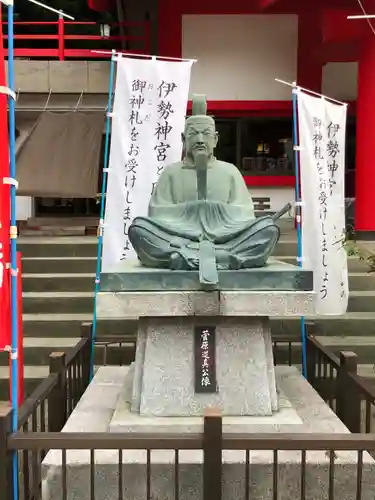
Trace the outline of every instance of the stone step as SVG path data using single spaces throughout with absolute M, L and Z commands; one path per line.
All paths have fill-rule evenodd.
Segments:
M 76 314 L 43 314 L 39 313 L 35 314 L 23 314 L 23 331 L 25 337 L 79 337 L 81 334 L 81 324 L 86 322 L 92 322 L 93 318 L 93 310 L 85 314 L 74 313 Z M 121 334 L 135 336 L 137 325 L 137 320 L 100 320 L 97 324 L 97 336 L 108 335 L 117 335 Z
M 375 312 L 349 312 L 340 316 L 312 317 L 305 319 L 308 321 L 314 321 L 318 326 L 320 335 L 329 337 L 342 336 L 351 336 L 356 332 L 360 332 L 360 336 L 375 336 Z M 272 318 L 271 328 L 274 335 L 288 335 L 299 337 L 301 330 L 301 323 L 299 318 Z
M 23 332 L 25 337 L 80 337 L 80 331 L 81 323 L 90 322 L 93 320 L 93 313 L 91 310 L 88 314 L 23 314 Z M 366 313 L 350 313 L 340 316 L 327 316 L 323 318 L 305 318 L 308 320 L 314 321 L 318 323 L 321 335 L 328 336 L 335 336 L 339 334 L 343 336 L 351 336 L 354 332 L 359 331 L 362 336 L 368 336 L 375 335 L 375 312 L 368 312 Z M 97 335 L 101 337 L 106 335 L 108 336 L 119 335 L 129 336 L 135 338 L 137 326 L 137 319 L 132 320 L 99 320 L 97 324 Z M 300 334 L 300 322 L 299 318 L 272 318 L 272 331 L 274 335 L 291 335 L 298 338 Z
M 368 291 L 375 290 L 375 273 L 363 272 L 350 272 L 349 275 L 349 289 L 355 291 Z
M 24 237 L 20 236 L 18 243 L 18 250 L 26 257 L 93 257 L 97 256 L 97 245 L 98 239 L 94 236 L 70 236 L 50 237 L 34 236 Z
M 58 237 L 58 238 L 67 236 L 71 237 L 76 236 L 85 236 L 86 232 L 85 226 L 80 226 L 75 226 L 28 226 L 20 230 L 20 236 L 25 237 Z
M 50 313 L 90 313 L 93 309 L 93 292 L 23 292 L 23 311 L 25 314 Z M 371 312 L 375 310 L 375 291 L 351 291 L 349 297 L 348 312 Z
M 356 273 L 360 272 L 365 273 L 369 271 L 369 268 L 366 262 L 360 260 L 355 256 L 348 256 L 348 269 L 350 273 Z M 275 259 L 277 259 L 290 264 L 296 265 L 296 254 L 292 255 L 286 256 L 275 255 Z
M 350 291 L 349 297 L 348 312 L 371 312 L 375 311 L 375 291 Z
M 99 221 L 99 217 L 86 216 L 86 217 L 68 217 L 32 217 L 27 220 L 27 227 L 64 227 L 68 226 L 72 227 L 81 226 L 85 227 L 98 225 Z
M 24 257 L 92 257 L 97 256 L 98 239 L 94 236 L 84 236 L 84 228 L 77 227 L 71 228 L 56 228 L 42 229 L 33 231 L 29 229 L 22 232 L 18 244 L 18 248 Z M 285 256 L 297 254 L 297 241 L 289 238 L 287 239 L 282 239 L 278 242 L 275 252 L 281 256 Z M 76 236 L 70 236 L 64 235 L 69 231 L 80 234 Z
M 95 286 L 95 273 L 79 273 L 81 274 L 73 273 L 60 274 L 48 273 L 32 273 L 30 274 L 24 273 L 22 277 L 22 288 L 24 292 L 38 292 L 57 291 L 76 292 L 93 291 Z
M 49 366 L 24 366 L 24 389 L 25 397 L 29 396 L 32 392 L 49 374 Z M 9 400 L 9 366 L 0 366 L 0 401 L 5 401 Z
M 24 371 L 24 388 L 25 398 L 27 398 L 36 388 L 49 374 L 49 367 L 45 365 L 38 366 L 25 366 Z M 9 401 L 9 368 L 6 366 L 0 366 L 0 401 Z
M 335 337 L 317 336 L 318 341 L 332 352 L 337 355 L 343 350 L 355 352 L 358 356 L 359 364 L 366 364 L 370 365 L 372 363 L 375 370 L 375 337 L 367 336 L 344 336 L 340 335 Z
M 375 360 L 375 338 L 358 336 L 354 337 L 337 336 L 333 337 L 317 336 L 317 340 L 331 352 L 338 356 L 341 351 L 352 351 L 357 354 L 359 363 L 364 364 L 369 364 Z M 276 360 L 278 364 L 284 364 L 289 363 L 290 355 L 291 355 L 292 364 L 300 364 L 302 357 L 302 344 L 299 340 L 298 342 L 293 342 L 290 347 L 288 344 L 282 343 L 277 344 L 276 353 Z M 274 336 L 274 340 L 278 339 Z
M 80 340 L 80 338 L 50 338 L 24 337 L 24 364 L 27 366 L 36 366 L 49 365 L 49 357 L 52 352 L 63 352 L 68 353 L 70 349 L 74 347 Z M 121 344 L 121 346 L 117 343 L 106 345 L 102 343 L 97 344 L 95 348 L 95 364 L 100 365 L 106 364 L 115 365 L 127 365 L 134 361 L 135 353 L 135 338 Z M 8 366 L 9 362 L 9 354 L 5 352 L 0 352 L 0 366 Z
M 93 302 L 94 292 L 23 292 L 23 314 L 51 313 L 62 314 L 67 313 L 89 313 L 93 311 Z
M 74 257 L 23 257 L 23 273 L 28 274 L 40 274 L 44 273 L 51 274 L 95 273 L 97 260 L 97 257 L 89 257 L 78 256 Z M 365 262 L 361 261 L 356 257 L 348 257 L 348 268 L 350 273 L 368 273 L 368 266 Z M 289 256 L 275 256 L 275 258 L 284 262 L 291 264 L 296 265 L 296 256 L 291 255 Z
M 50 258 L 40 257 L 34 257 L 30 258 L 23 258 L 22 265 L 23 273 L 28 274 L 34 273 L 39 274 L 45 273 L 49 274 L 66 273 L 72 274 L 73 273 L 95 273 L 97 260 L 97 257 L 54 257 Z

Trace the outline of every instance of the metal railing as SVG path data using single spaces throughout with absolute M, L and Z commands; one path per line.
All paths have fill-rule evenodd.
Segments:
M 324 451 L 328 460 L 328 499 L 334 499 L 335 467 L 336 451 L 355 451 L 356 491 L 352 498 L 356 500 L 362 500 L 364 452 L 368 450 L 372 455 L 375 450 L 375 435 L 371 435 L 371 422 L 375 399 L 375 391 L 369 383 L 357 374 L 357 362 L 355 354 L 342 351 L 339 358 L 326 350 L 314 337 L 317 332 L 316 325 L 308 324 L 307 346 L 308 378 L 310 383 L 337 414 L 353 434 L 335 435 L 295 434 L 223 435 L 221 415 L 212 414 L 205 417 L 204 432 L 198 435 L 134 435 L 103 433 L 74 433 L 60 432 L 89 384 L 89 373 L 91 349 L 91 324 L 82 324 L 82 340 L 68 353 L 52 353 L 50 357 L 50 375 L 23 404 L 19 413 L 19 432 L 11 436 L 10 425 L 11 410 L 8 406 L 0 407 L 0 489 L 3 493 L 1 498 L 7 500 L 11 498 L 12 453 L 16 450 L 19 457 L 21 498 L 25 500 L 41 500 L 42 462 L 49 450 L 61 450 L 61 462 L 63 469 L 68 466 L 67 450 L 90 450 L 90 456 L 91 500 L 100 500 L 95 494 L 95 455 L 102 450 L 118 450 L 118 465 L 122 464 L 127 450 L 145 450 L 147 475 L 145 499 L 153 499 L 151 473 L 151 450 L 174 450 L 175 498 L 180 498 L 180 450 L 203 450 L 203 488 L 201 498 L 205 500 L 221 500 L 223 466 L 222 451 L 244 451 L 245 462 L 243 470 L 244 500 L 251 498 L 250 476 L 251 453 L 258 450 L 272 452 L 273 460 L 272 498 L 278 499 L 280 466 L 279 461 L 281 451 L 300 451 L 300 490 L 298 494 L 302 500 L 309 498 L 306 493 L 306 453 L 310 451 Z M 114 348 L 116 364 L 128 364 L 134 359 L 135 337 L 118 336 L 98 339 L 98 344 L 106 348 Z M 273 341 L 275 364 L 299 364 L 300 348 L 295 338 L 277 336 Z M 118 499 L 125 499 L 123 467 L 118 466 Z M 62 500 L 68 499 L 69 488 L 66 471 L 62 470 Z M 98 362 L 106 364 L 106 352 L 103 359 L 96 358 Z M 295 492 L 292 498 L 299 498 Z
M 15 22 L 14 46 L 14 53 L 15 57 L 42 59 L 57 59 L 61 61 L 68 59 L 103 59 L 111 56 L 103 54 L 98 55 L 94 50 L 109 50 L 116 49 L 120 52 L 126 52 L 128 43 L 132 44 L 131 53 L 150 54 L 150 21 L 113 23 L 109 26 L 123 30 L 135 30 L 142 34 L 134 35 L 129 34 L 104 36 L 100 34 L 79 33 L 82 29 L 90 31 L 100 31 L 100 24 L 95 22 L 85 22 L 67 21 L 62 17 L 55 21 L 43 22 Z M 19 33 L 25 31 L 31 28 L 40 28 L 40 32 Z M 8 36 L 6 33 L 4 38 L 7 43 Z M 6 30 L 8 23 L 3 23 Z M 9 52 L 5 48 L 5 56 Z M 48 34 L 44 31 L 53 31 Z
M 296 499 L 314 498 L 312 491 L 321 496 L 323 485 L 327 491 L 327 499 L 339 498 L 335 490 L 337 486 L 337 474 L 341 474 L 339 482 L 352 490 L 350 498 L 354 500 L 362 500 L 372 470 L 365 452 L 375 450 L 375 436 L 367 434 L 342 434 L 332 436 L 328 434 L 224 434 L 221 415 L 210 414 L 204 417 L 204 431 L 198 434 L 160 435 L 134 435 L 110 433 L 46 433 L 18 434 L 9 436 L 7 442 L 7 453 L 14 451 L 21 453 L 28 452 L 37 458 L 32 467 L 35 488 L 30 496 L 25 496 L 24 500 L 42 500 L 42 470 L 40 458 L 45 450 L 61 450 L 61 463 L 52 466 L 55 470 L 59 470 L 60 484 L 56 499 L 63 500 L 78 498 L 70 483 L 72 476 L 66 470 L 75 462 L 68 455 L 69 450 L 82 450 L 89 451 L 86 474 L 81 463 L 81 487 L 86 499 L 97 500 L 101 498 L 97 491 L 98 481 L 104 480 L 95 473 L 100 463 L 97 458 L 102 450 L 117 451 L 117 459 L 106 476 L 117 475 L 116 488 L 111 484 L 111 495 L 120 500 L 131 498 L 131 485 L 127 484 L 124 472 L 129 451 L 140 450 L 145 451 L 144 499 L 149 500 L 155 498 L 152 453 L 156 451 L 172 452 L 171 466 L 173 477 L 164 483 L 172 486 L 173 498 L 177 500 L 183 496 L 182 488 L 195 488 L 195 498 L 205 500 L 219 500 L 232 497 L 223 494 L 228 480 L 224 470 L 223 452 L 243 452 L 244 459 L 238 465 L 243 472 L 236 473 L 236 498 L 251 500 L 254 491 L 267 490 L 267 496 L 262 498 L 286 498 L 286 489 Z M 182 452 L 203 450 L 202 474 L 189 474 L 187 464 L 180 460 Z M 292 464 L 297 471 L 292 476 L 299 479 L 293 482 L 293 489 L 285 483 L 285 474 L 291 474 L 291 464 L 284 452 L 298 452 L 299 459 Z M 315 462 L 310 463 L 308 452 L 320 452 L 320 468 L 326 472 L 324 483 Z M 351 469 L 343 469 L 340 455 L 342 451 L 355 453 L 356 458 L 350 457 Z M 11 461 L 0 462 L 0 484 L 4 484 Z M 272 461 L 267 463 L 256 457 L 258 451 L 272 452 Z M 4 428 L 5 423 L 10 417 L 10 411 L 0 413 L 0 429 Z M 2 495 L 2 500 L 11 500 L 11 480 Z M 266 470 L 265 474 L 252 473 L 255 464 Z M 163 495 L 159 487 L 156 494 Z

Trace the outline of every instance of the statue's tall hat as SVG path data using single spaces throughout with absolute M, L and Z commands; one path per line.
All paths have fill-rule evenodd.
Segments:
M 207 115 L 207 107 L 206 96 L 202 94 L 194 94 L 192 97 L 192 116 L 188 117 L 186 121 L 186 126 L 193 122 L 198 118 L 204 119 L 211 123 L 211 124 L 215 125 L 214 119 Z

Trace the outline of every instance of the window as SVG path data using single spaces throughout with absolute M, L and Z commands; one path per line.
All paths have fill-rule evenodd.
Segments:
M 215 153 L 218 159 L 235 164 L 243 175 L 294 175 L 292 135 L 292 118 L 258 118 L 247 118 L 216 119 L 216 124 L 219 135 L 219 142 Z

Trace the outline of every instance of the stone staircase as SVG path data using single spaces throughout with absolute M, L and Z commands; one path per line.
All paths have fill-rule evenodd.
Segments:
M 30 392 L 40 380 L 48 374 L 48 356 L 53 351 L 65 351 L 76 344 L 79 339 L 81 322 L 92 321 L 94 283 L 97 246 L 97 239 L 93 236 L 47 236 L 42 233 L 38 236 L 26 236 L 21 234 L 19 241 L 19 248 L 23 255 L 23 294 L 25 377 L 26 393 Z M 355 351 L 358 355 L 361 364 L 360 373 L 367 377 L 375 377 L 374 365 L 375 361 L 375 275 L 367 272 L 366 264 L 351 256 L 349 260 L 350 282 L 350 296 L 348 312 L 344 317 L 326 317 L 320 320 L 321 330 L 319 340 L 335 353 L 344 349 Z M 297 247 L 295 231 L 291 228 L 291 224 L 284 223 L 282 238 L 278 244 L 275 257 L 286 262 L 295 263 Z M 298 362 L 300 323 L 298 319 L 281 319 L 273 318 L 273 335 L 294 334 L 296 339 L 294 351 L 295 362 Z M 98 335 L 127 334 L 131 336 L 135 334 L 136 322 L 107 320 L 98 322 Z M 7 399 L 8 391 L 8 354 L 0 353 L 0 399 Z M 96 351 L 96 363 L 100 364 L 103 360 L 103 346 Z M 281 353 L 280 363 L 286 360 L 286 348 L 285 355 Z

